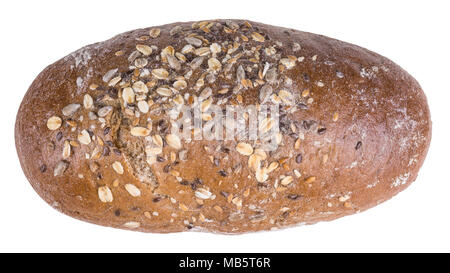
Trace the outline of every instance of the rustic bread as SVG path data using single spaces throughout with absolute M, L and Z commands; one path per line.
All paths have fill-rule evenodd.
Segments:
M 408 73 L 386 58 L 360 47 L 323 36 L 242 20 L 213 20 L 201 22 L 178 23 L 126 32 L 106 41 L 84 47 L 49 66 L 35 79 L 24 98 L 17 115 L 15 134 L 17 151 L 24 173 L 37 193 L 49 204 L 63 213 L 91 223 L 146 232 L 175 232 L 193 230 L 227 233 L 237 233 L 275 229 L 333 219 L 365 210 L 391 198 L 414 181 L 427 153 L 431 137 L 431 120 L 426 98 L 418 83 Z M 259 129 L 276 125 L 280 128 L 275 135 L 276 149 L 269 148 L 264 140 L 188 140 L 171 133 L 180 106 L 200 106 L 204 123 L 212 119 L 206 108 L 213 104 L 219 106 L 278 105 L 277 123 L 269 117 L 259 123 Z

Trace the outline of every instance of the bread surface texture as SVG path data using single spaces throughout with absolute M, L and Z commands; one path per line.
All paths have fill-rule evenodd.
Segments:
M 363 211 L 389 199 L 407 187 L 415 180 L 426 155 L 431 137 L 430 114 L 425 95 L 416 80 L 396 64 L 384 57 L 361 47 L 319 35 L 243 20 L 212 20 L 208 21 L 179 23 L 134 30 L 116 36 L 109 40 L 83 47 L 44 69 L 32 83 L 21 104 L 17 116 L 15 130 L 16 147 L 23 171 L 36 192 L 54 208 L 72 217 L 100 225 L 146 232 L 165 233 L 187 231 L 200 231 L 232 234 L 276 229 L 331 220 Z M 225 121 L 225 116 L 221 119 L 226 128 L 236 128 L 237 136 L 229 139 L 221 138 L 193 137 L 204 132 L 179 121 L 195 121 L 204 126 L 230 109 L 243 108 L 261 110 L 263 105 L 276 107 L 278 113 L 253 121 L 248 111 L 235 115 L 248 126 L 240 130 L 236 120 Z M 182 109 L 199 109 L 200 116 L 183 119 Z M 257 126 L 258 138 L 251 138 L 249 132 L 252 124 Z M 189 132 L 189 137 L 183 137 L 174 132 L 176 128 Z

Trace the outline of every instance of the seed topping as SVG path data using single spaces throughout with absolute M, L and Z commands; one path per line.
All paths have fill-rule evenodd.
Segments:
M 59 129 L 61 126 L 62 122 L 61 118 L 60 118 L 56 116 L 51 116 L 47 121 L 47 127 L 48 129 L 53 131 Z
M 109 187 L 105 186 L 102 186 L 98 188 L 98 194 L 100 201 L 105 203 L 108 202 L 112 202 L 113 200 L 113 196 L 111 191 Z
M 182 147 L 181 141 L 179 137 L 175 134 L 168 134 L 166 137 L 167 144 L 171 147 L 175 149 L 181 149 Z
M 124 172 L 123 166 L 122 165 L 119 161 L 115 161 L 112 165 L 112 167 L 116 173 L 121 174 L 125 173 Z
M 236 149 L 240 154 L 244 155 L 249 156 L 253 153 L 253 149 L 251 145 L 247 143 L 241 142 L 237 144 Z
M 141 195 L 141 192 L 135 185 L 131 184 L 127 184 L 124 186 L 127 191 L 131 196 L 136 197 L 137 197 Z

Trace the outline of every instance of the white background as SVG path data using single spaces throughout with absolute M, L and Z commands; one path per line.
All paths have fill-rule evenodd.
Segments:
M 0 240 L 0 251 L 75 252 L 137 252 L 347 252 L 450 251 L 450 151 L 449 147 L 450 87 L 449 1 L 284 1 L 280 0 L 262 1 L 227 0 L 223 1 L 130 1 L 2 1 L 0 9 L 1 40 L 0 44 L 1 96 L 1 117 Z M 39 198 L 27 181 L 20 167 L 14 144 L 14 125 L 16 112 L 27 89 L 39 72 L 49 64 L 85 45 L 104 40 L 125 31 L 179 21 L 203 20 L 216 18 L 239 18 L 321 34 L 359 45 L 384 55 L 399 64 L 417 79 L 427 94 L 433 120 L 433 136 L 428 156 L 416 182 L 393 199 L 365 212 L 333 221 L 279 231 L 230 236 L 200 233 L 148 234 L 112 229 L 75 220 L 56 211 Z

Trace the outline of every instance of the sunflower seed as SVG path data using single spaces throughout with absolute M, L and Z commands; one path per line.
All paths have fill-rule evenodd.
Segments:
M 108 202 L 112 202 L 113 200 L 113 196 L 111 190 L 106 186 L 102 186 L 98 188 L 98 194 L 100 201 L 105 203 Z
M 48 129 L 53 131 L 59 129 L 62 123 L 62 119 L 56 116 L 51 116 L 47 121 L 47 125 Z
M 188 43 L 197 47 L 200 47 L 202 45 L 202 41 L 201 40 L 194 37 L 186 37 L 185 39 Z
M 260 78 L 264 78 L 266 74 L 270 67 L 270 64 L 267 62 L 266 61 L 261 75 L 262 77 Z
M 170 67 L 175 70 L 177 70 L 181 69 L 181 65 L 179 61 L 178 62 L 177 58 L 171 55 L 167 55 L 166 57 Z
M 120 76 L 116 76 L 118 77 L 115 77 L 108 82 L 108 86 L 111 86 L 112 87 L 116 85 L 122 78 Z
M 240 83 L 241 83 L 244 78 L 245 80 L 246 74 L 245 76 L 245 71 L 242 65 L 239 65 L 237 69 L 236 74 L 237 82 Z
M 193 52 L 194 48 L 192 45 L 188 44 L 189 45 L 186 45 L 182 48 L 181 53 L 186 54 Z
M 93 112 L 91 110 L 88 114 L 88 116 L 90 120 L 94 120 L 97 119 L 97 115 Z
M 190 64 L 191 68 L 194 70 L 200 67 L 202 64 L 204 60 L 204 57 L 197 57 L 193 59 Z
M 80 107 L 82 105 L 78 104 L 70 104 L 66 106 L 62 109 L 62 112 L 65 117 L 66 116 L 70 116 L 74 114 Z
M 91 140 L 91 138 L 87 130 L 83 129 L 85 130 L 82 130 L 80 134 L 78 136 L 78 138 L 77 138 L 80 143 L 83 144 L 87 145 L 90 144 Z
M 118 68 L 114 68 L 116 69 L 112 69 L 106 72 L 102 78 L 103 81 L 107 83 L 108 82 L 109 82 L 118 71 Z
M 131 196 L 136 197 L 140 196 L 141 194 L 141 192 L 135 185 L 131 184 L 127 184 L 124 186 L 125 188 Z
M 272 87 L 269 85 L 267 84 L 262 87 L 261 88 L 259 92 L 259 98 L 261 103 L 263 103 L 267 102 L 271 95 L 273 90 L 272 91 Z

